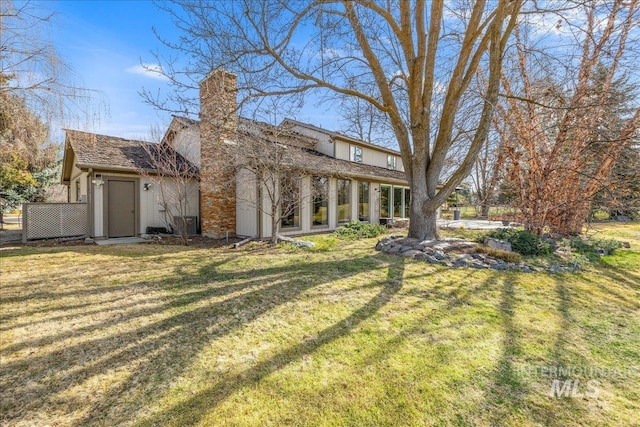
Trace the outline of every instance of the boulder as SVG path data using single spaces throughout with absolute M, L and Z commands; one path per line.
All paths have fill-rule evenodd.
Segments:
M 401 254 L 402 256 L 410 258 L 413 258 L 417 255 L 422 253 L 421 251 L 413 249 L 408 249 L 410 250 L 403 251 Z
M 493 238 L 487 237 L 484 242 L 484 245 L 490 248 L 503 251 L 510 252 L 512 251 L 512 247 L 510 242 L 508 242 L 501 240 Z
M 445 254 L 441 251 L 436 251 L 433 253 L 433 257 L 437 260 L 445 260 L 446 258 Z

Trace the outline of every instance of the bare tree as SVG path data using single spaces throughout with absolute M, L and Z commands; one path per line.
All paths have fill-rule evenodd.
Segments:
M 344 133 L 355 138 L 360 140 L 394 149 L 398 149 L 392 129 L 389 125 L 386 115 L 371 104 L 357 97 L 343 97 L 340 97 L 340 120 Z
M 490 207 L 496 202 L 498 185 L 501 181 L 504 156 L 504 152 L 499 139 L 494 133 L 489 135 L 477 159 L 471 176 L 475 189 L 475 199 L 479 208 L 481 217 L 488 218 Z
M 197 203 L 198 193 L 198 169 L 173 147 L 164 141 L 159 143 L 142 143 L 141 148 L 147 160 L 146 164 L 139 168 L 139 173 L 156 188 L 148 188 L 157 194 L 157 201 L 163 215 L 166 226 L 179 236 L 184 245 L 188 245 L 189 239 L 189 225 L 186 219 L 193 210 L 192 203 Z M 160 135 L 158 130 L 152 129 L 151 134 L 156 136 Z
M 468 1 L 336 1 L 318 0 L 306 2 L 240 0 L 227 2 L 192 0 L 178 0 L 158 5 L 170 14 L 182 34 L 178 42 L 164 41 L 178 56 L 157 58 L 176 89 L 172 97 L 163 100 L 147 92 L 146 100 L 161 108 L 170 108 L 178 102 L 177 111 L 194 110 L 195 102 L 189 95 L 189 89 L 197 89 L 197 82 L 213 68 L 228 69 L 238 74 L 241 100 L 247 102 L 269 96 L 287 96 L 307 92 L 334 93 L 359 99 L 385 114 L 398 144 L 412 193 L 409 235 L 416 238 L 437 238 L 436 210 L 470 172 L 487 135 L 499 90 L 502 58 L 521 7 L 521 0 Z M 437 188 L 447 156 L 461 131 L 469 136 L 463 160 L 448 175 L 439 192 Z M 477 121 L 469 129 L 459 130 L 455 125 L 464 105 L 480 105 Z M 486 91 L 470 90 L 470 83 L 479 69 L 485 70 L 487 77 Z M 186 64 L 179 59 L 191 58 Z
M 246 120 L 241 120 L 235 140 L 227 143 L 224 148 L 225 157 L 233 160 L 236 170 L 231 174 L 226 174 L 234 180 L 228 184 L 240 187 L 244 184 L 258 192 L 237 193 L 238 199 L 248 204 L 260 213 L 269 217 L 271 222 L 271 243 L 277 243 L 282 226 L 300 227 L 300 210 L 302 205 L 315 197 L 328 197 L 327 189 L 320 185 L 315 185 L 312 179 L 310 192 L 302 192 L 303 181 L 310 176 L 310 163 L 314 156 L 311 151 L 315 141 L 293 132 L 286 125 L 276 126 L 261 122 Z M 338 173 L 337 167 L 330 170 L 320 170 L 319 174 L 325 178 Z
M 505 102 L 498 107 L 500 119 L 505 125 L 501 135 L 507 158 L 509 183 L 516 192 L 516 203 L 528 228 L 540 234 L 548 227 L 554 232 L 562 234 L 579 233 L 590 212 L 593 198 L 606 184 L 611 171 L 624 149 L 638 139 L 640 126 L 640 109 L 637 102 L 620 88 L 620 79 L 638 69 L 637 39 L 640 28 L 640 0 L 613 0 L 606 3 L 594 1 L 566 2 L 563 6 L 572 6 L 559 12 L 552 10 L 542 11 L 547 15 L 573 18 L 559 20 L 554 30 L 564 29 L 563 40 L 574 48 L 564 50 L 564 56 L 555 51 L 553 56 L 542 54 L 537 47 L 540 42 L 529 20 L 516 30 L 516 57 L 505 68 L 503 79 Z M 575 51 L 575 56 L 565 56 Z
M 78 86 L 74 81 L 72 69 L 62 60 L 51 39 L 50 35 L 55 13 L 47 11 L 39 4 L 28 1 L 15 2 L 11 0 L 3 0 L 0 4 L 0 92 L 18 97 L 24 100 L 27 109 L 35 114 L 48 124 L 54 119 L 64 121 L 67 126 L 73 121 L 89 122 L 99 119 L 101 108 L 95 108 L 95 92 Z

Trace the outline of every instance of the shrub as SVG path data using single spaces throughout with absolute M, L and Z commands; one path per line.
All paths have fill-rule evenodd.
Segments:
M 333 234 L 340 238 L 347 239 L 370 238 L 379 236 L 387 232 L 386 227 L 378 224 L 364 223 L 354 220 L 340 227 L 338 227 Z
M 547 255 L 552 252 L 551 245 L 535 234 L 527 230 L 509 229 L 502 228 L 487 232 L 486 236 L 510 242 L 514 251 L 522 255 L 528 256 Z
M 595 254 L 602 250 L 607 254 L 612 254 L 623 245 L 622 243 L 613 239 L 600 239 L 573 237 L 569 242 L 572 249 L 580 254 Z

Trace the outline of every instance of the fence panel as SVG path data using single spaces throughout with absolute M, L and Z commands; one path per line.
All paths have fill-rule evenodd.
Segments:
M 23 203 L 23 242 L 34 239 L 55 238 L 79 236 L 88 234 L 88 208 L 87 203 Z

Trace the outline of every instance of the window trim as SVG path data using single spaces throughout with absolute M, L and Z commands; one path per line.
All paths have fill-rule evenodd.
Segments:
M 329 194 L 330 188 L 329 181 L 329 177 L 323 176 L 311 175 L 311 207 L 310 211 L 311 217 L 311 228 L 316 229 L 321 229 L 329 227 Z M 314 218 L 315 214 L 314 212 L 316 195 L 314 193 L 314 180 L 318 178 L 325 178 L 325 187 L 326 193 L 323 197 L 323 201 L 326 206 L 326 222 L 323 224 L 314 224 Z
M 380 218 L 384 218 L 386 219 L 393 218 L 393 212 L 391 208 L 390 210 L 390 206 L 392 208 L 392 197 L 393 186 L 390 184 L 380 184 Z M 389 193 L 387 199 L 387 204 L 386 208 L 387 212 L 387 216 L 382 216 L 382 197 L 383 187 L 385 187 L 389 189 Z
M 396 156 L 391 154 L 387 154 L 387 168 L 390 170 L 397 170 L 397 158 Z
M 349 156 L 350 161 L 354 162 L 355 163 L 363 163 L 363 148 L 357 145 L 351 144 L 350 145 L 350 158 Z M 358 155 L 359 152 L 359 157 Z
M 357 203 L 358 217 L 358 221 L 365 223 L 371 222 L 371 183 L 367 181 L 358 181 L 358 198 Z M 367 203 L 366 201 L 367 206 L 366 219 L 361 219 L 360 213 L 361 201 L 361 195 L 366 193 L 360 191 L 365 183 L 367 188 L 366 192 L 367 198 Z
M 283 196 L 284 195 L 280 194 L 280 212 L 279 219 L 280 227 L 279 225 L 280 230 L 285 231 L 298 230 L 302 228 L 302 220 L 301 215 L 302 211 L 301 207 L 302 193 L 301 183 L 299 178 L 291 177 L 290 179 L 297 181 L 297 201 L 294 208 L 293 215 L 295 219 L 296 209 L 298 214 L 298 223 L 296 226 L 294 220 L 294 225 L 289 225 L 285 226 L 283 223 L 283 219 L 284 217 L 282 213 L 283 206 L 282 205 L 283 201 Z M 280 183 L 279 189 L 280 193 L 282 190 L 282 186 Z
M 352 187 L 351 189 L 352 180 L 348 179 L 336 179 L 336 224 L 345 224 L 350 222 L 352 218 L 351 211 L 352 205 L 351 196 Z M 340 181 L 348 182 L 348 188 L 346 192 L 347 200 L 348 204 L 347 215 L 347 220 L 340 220 Z
M 408 219 L 410 212 L 410 203 L 411 191 L 410 187 L 406 186 L 387 184 L 380 184 L 380 218 L 399 219 Z M 384 187 L 389 188 L 389 192 L 387 209 L 389 214 L 387 217 L 382 216 L 382 188 Z M 396 190 L 401 190 L 400 201 L 400 209 L 399 216 L 395 216 L 395 204 L 396 200 L 395 195 Z M 409 201 L 407 201 L 407 191 L 409 195 Z

